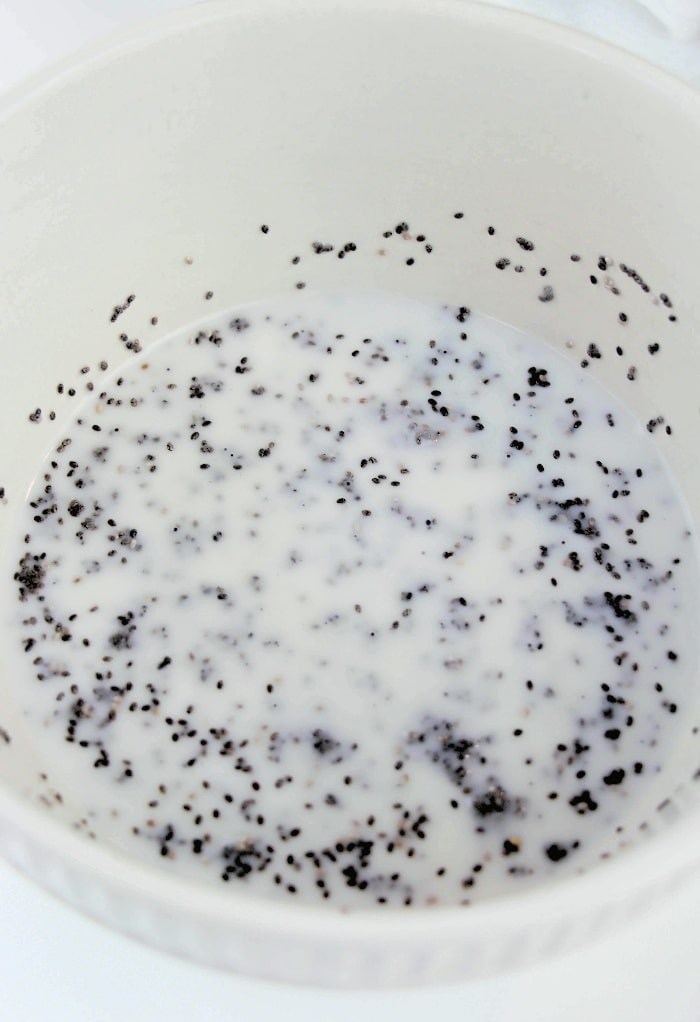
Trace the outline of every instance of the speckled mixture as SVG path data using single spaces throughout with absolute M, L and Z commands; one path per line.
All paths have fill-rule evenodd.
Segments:
M 61 766 L 65 800 L 81 805 L 95 835 L 182 872 L 246 891 L 343 907 L 466 903 L 588 866 L 612 852 L 643 819 L 673 745 L 697 653 L 695 630 L 684 625 L 699 607 L 696 547 L 686 512 L 648 431 L 582 371 L 546 346 L 462 308 L 431 307 L 381 294 L 304 293 L 239 310 L 137 355 L 84 404 L 32 487 L 15 577 L 26 713 Z

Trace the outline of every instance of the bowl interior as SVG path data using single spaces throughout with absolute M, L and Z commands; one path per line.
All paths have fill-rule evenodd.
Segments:
M 104 360 L 112 368 L 134 356 L 123 339 L 138 340 L 141 348 L 217 310 L 294 291 L 301 282 L 309 289 L 376 288 L 417 298 L 463 303 L 539 336 L 578 362 L 594 341 L 603 355 L 588 369 L 645 422 L 664 420 L 654 437 L 676 476 L 695 521 L 700 519 L 700 462 L 696 455 L 700 304 L 693 254 L 700 248 L 700 101 L 672 80 L 614 51 L 527 18 L 468 4 L 389 3 L 288 8 L 282 4 L 252 12 L 227 4 L 203 5 L 126 39 L 7 100 L 0 121 L 0 309 L 4 354 L 0 428 L 7 439 L 2 458 L 2 529 L 10 536 L 40 459 L 59 440 L 73 409 L 64 391 L 83 393 Z M 4 635 L 0 649 L 3 704 L 0 713 L 0 775 L 4 788 L 54 818 L 72 821 L 73 807 L 52 804 L 52 765 L 24 722 L 12 690 L 13 660 Z M 663 830 L 679 809 L 694 815 L 699 686 L 689 697 L 683 728 L 649 831 Z M 314 253 L 313 242 L 354 247 L 343 260 Z

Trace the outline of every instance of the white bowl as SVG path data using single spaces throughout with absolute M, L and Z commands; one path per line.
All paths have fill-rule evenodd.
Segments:
M 9 535 L 34 471 L 71 411 L 56 404 L 55 381 L 82 387 L 80 366 L 123 357 L 120 332 L 152 341 L 219 308 L 291 291 L 299 280 L 315 287 L 376 287 L 430 299 L 466 297 L 471 305 L 534 333 L 579 359 L 592 338 L 603 348 L 618 344 L 620 297 L 630 318 L 624 346 L 642 362 L 649 341 L 660 339 L 664 353 L 631 389 L 619 360 L 603 358 L 590 370 L 643 419 L 672 415 L 674 430 L 662 446 L 697 522 L 700 517 L 700 460 L 696 455 L 700 303 L 695 256 L 700 247 L 700 99 L 686 87 L 620 51 L 528 17 L 465 2 L 311 0 L 295 7 L 269 0 L 263 6 L 214 1 L 156 20 L 62 64 L 6 97 L 0 111 L 0 310 L 5 358 L 0 391 L 2 522 Z M 26 728 L 10 684 L 6 636 L 0 649 L 3 690 L 0 749 L 0 847 L 10 861 L 52 891 L 96 919 L 166 950 L 229 969 L 291 982 L 382 987 L 456 980 L 526 963 L 580 944 L 640 911 L 681 883 L 700 863 L 700 817 L 696 788 L 697 742 L 679 742 L 663 807 L 628 849 L 588 873 L 473 907 L 381 916 L 372 912 L 351 915 L 275 904 L 179 880 L 74 832 L 62 807 L 47 808 L 41 772 L 51 773 L 40 743 Z M 429 234 L 434 251 L 408 270 L 396 238 L 378 258 L 380 231 L 404 220 Z M 316 238 L 356 242 L 352 259 L 290 262 Z M 527 273 L 499 272 L 494 263 L 503 255 L 516 260 L 518 235 L 537 240 Z M 539 302 L 541 264 L 557 301 Z M 109 314 L 131 294 L 137 296 L 115 324 Z M 28 411 L 41 407 L 42 422 L 29 422 Z M 588 274 L 597 272 L 602 286 L 592 289 Z M 645 292 L 632 270 L 651 284 Z

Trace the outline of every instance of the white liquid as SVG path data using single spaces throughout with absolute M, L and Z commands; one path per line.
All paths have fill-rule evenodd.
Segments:
M 22 694 L 29 722 L 51 748 L 64 799 L 99 838 L 162 862 L 163 867 L 256 893 L 345 906 L 460 904 L 592 865 L 639 825 L 674 742 L 696 660 L 697 559 L 686 512 L 649 435 L 607 392 L 546 346 L 491 320 L 378 294 L 304 295 L 235 312 L 141 354 L 84 407 L 33 486 L 16 582 Z

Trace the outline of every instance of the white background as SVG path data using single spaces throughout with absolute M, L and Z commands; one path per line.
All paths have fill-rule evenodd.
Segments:
M 257 1022 L 301 1020 L 415 1022 L 426 1018 L 518 1022 L 700 1022 L 700 881 L 630 927 L 585 950 L 532 969 L 458 987 L 384 994 L 287 989 L 212 971 L 144 948 L 87 920 L 42 892 L 0 861 L 0 1017 L 6 1022 L 77 1020 L 104 1022 L 153 1020 Z M 633 50 L 700 87 L 700 2 L 696 0 L 555 0 L 511 0 L 503 5 L 520 8 L 584 29 Z M 67 54 L 85 42 L 139 18 L 184 5 L 176 0 L 0 0 L 0 90 L 8 88 L 51 60 Z

